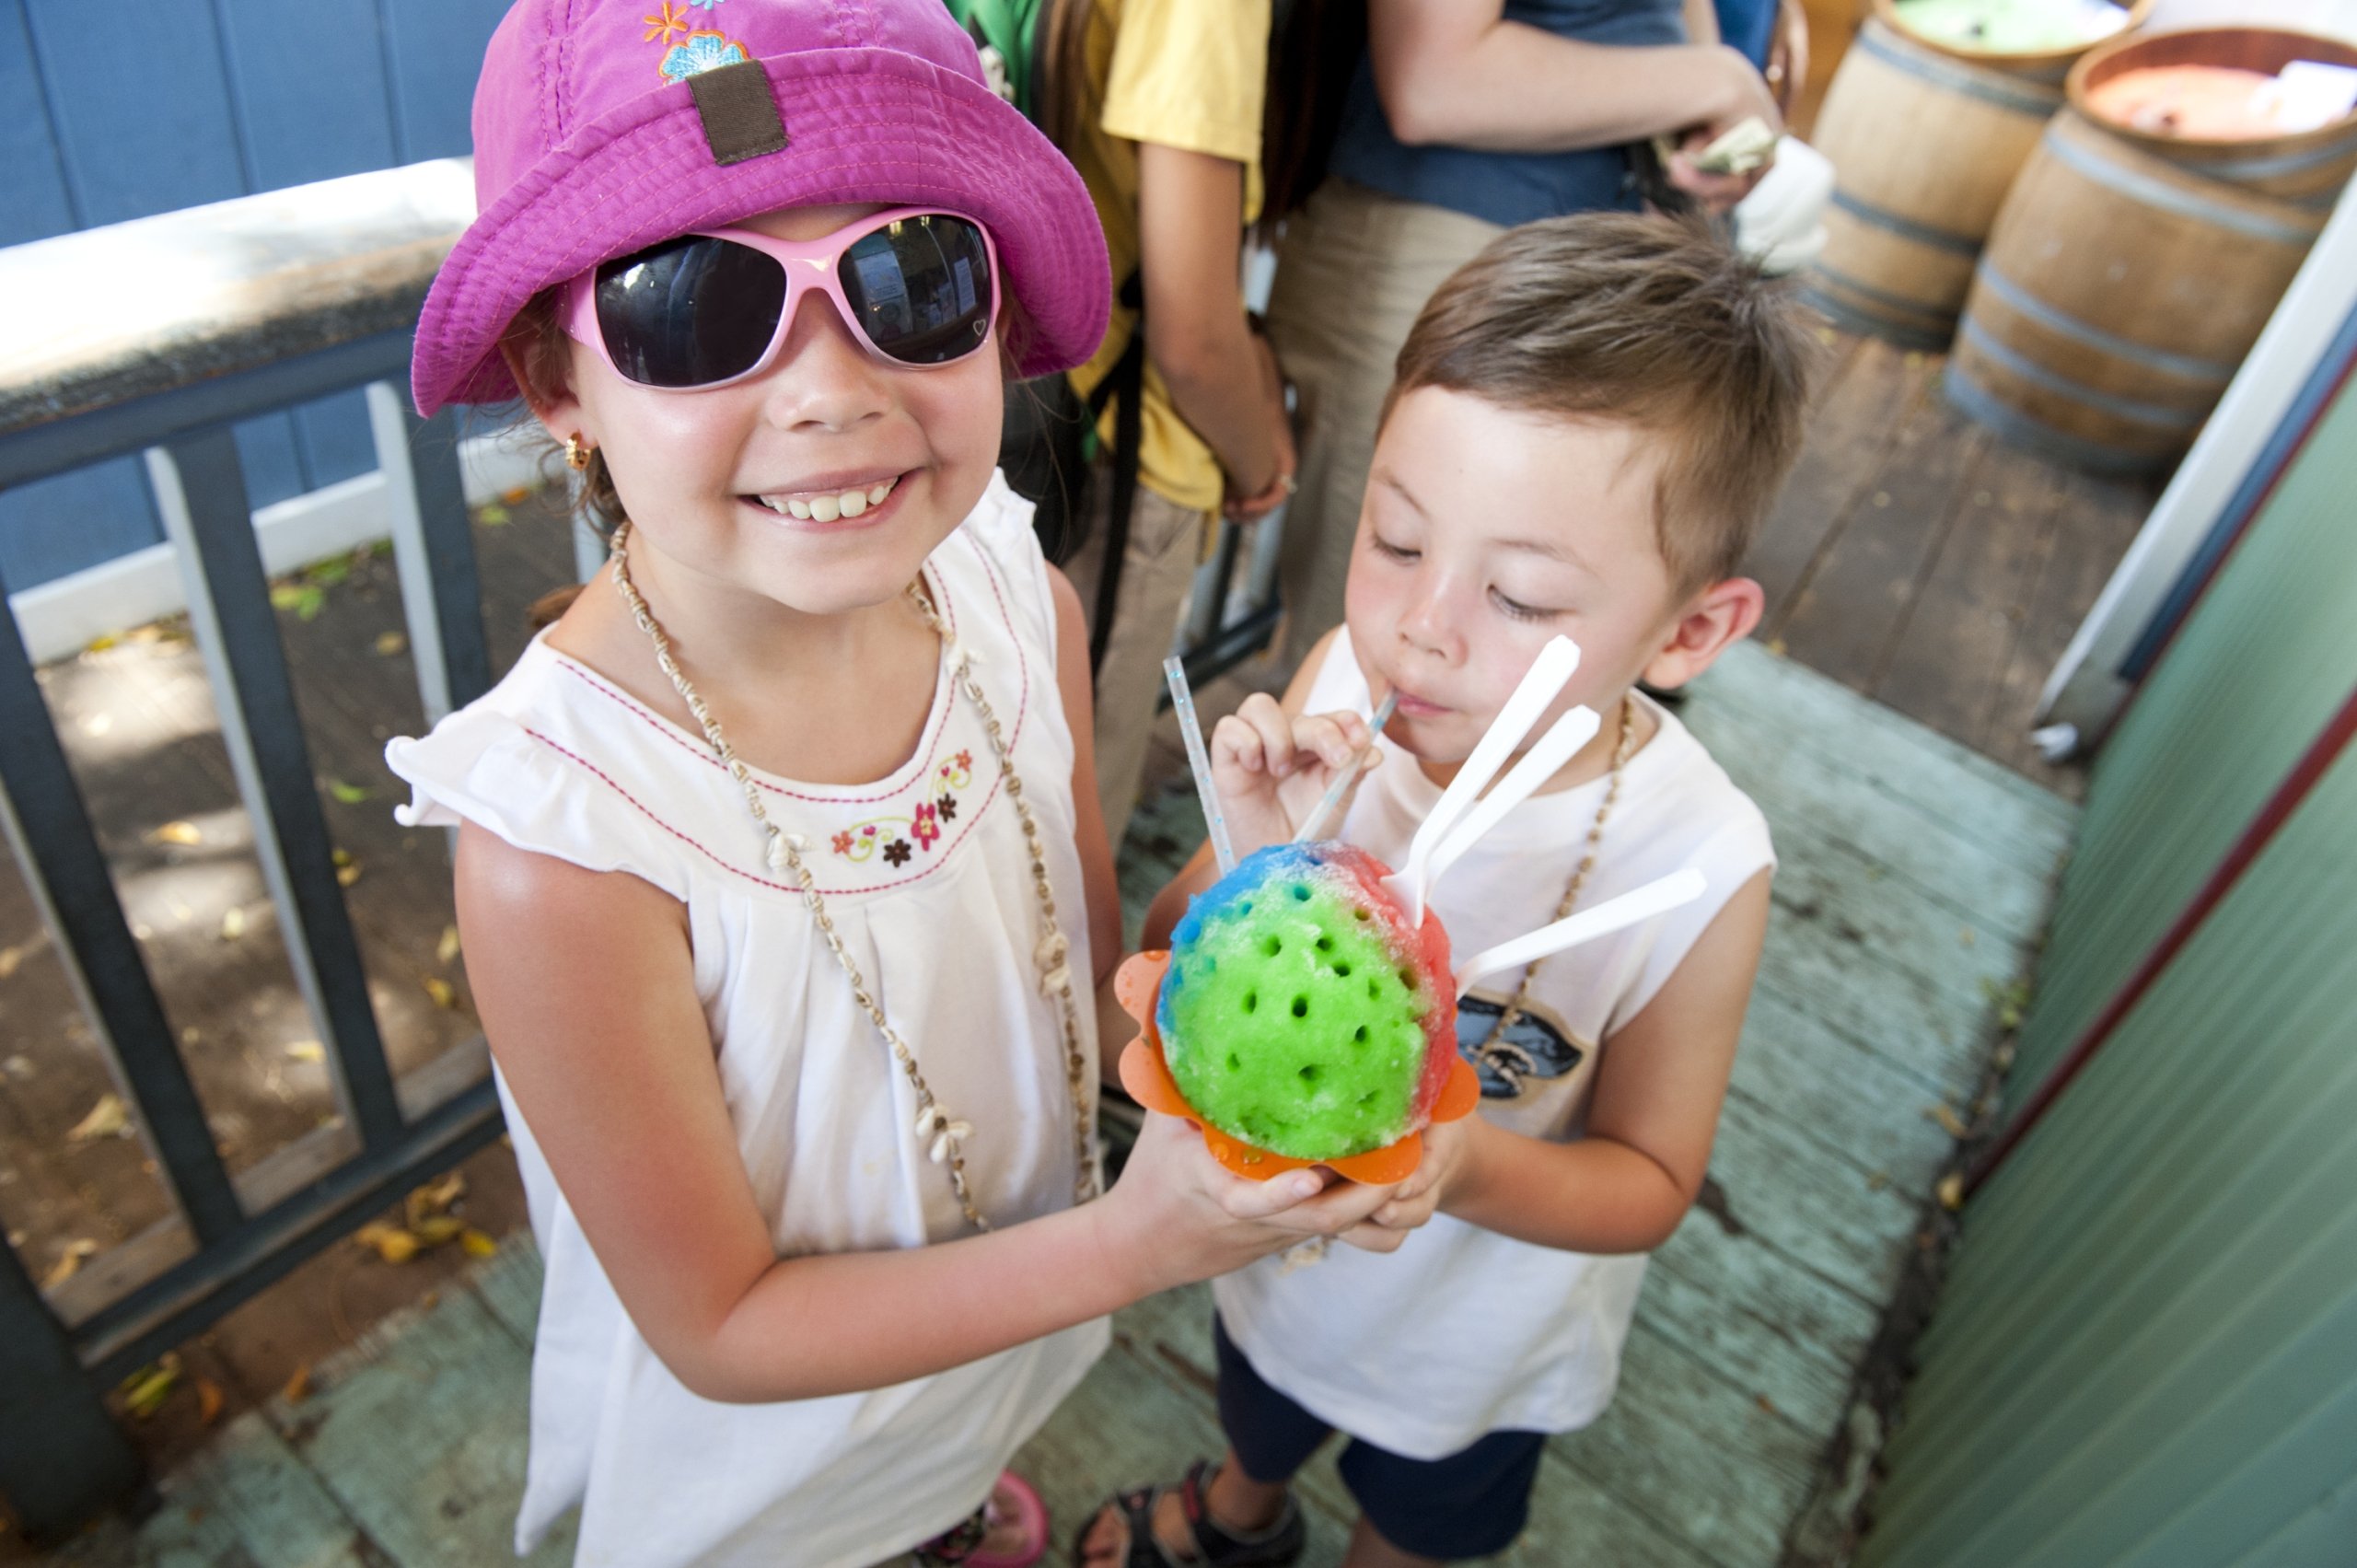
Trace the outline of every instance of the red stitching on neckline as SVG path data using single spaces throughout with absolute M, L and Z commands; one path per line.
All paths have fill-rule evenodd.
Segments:
M 529 725 L 521 725 L 523 732 L 591 772 L 653 823 L 701 853 L 718 868 L 768 889 L 800 898 L 802 889 L 744 870 L 653 811 L 610 775 L 587 760 Z M 817 888 L 820 895 L 848 897 L 879 892 L 912 884 L 943 869 L 960 844 L 978 826 L 999 793 L 999 779 L 994 777 L 989 791 L 956 837 L 944 845 L 931 863 L 911 876 L 864 887 Z

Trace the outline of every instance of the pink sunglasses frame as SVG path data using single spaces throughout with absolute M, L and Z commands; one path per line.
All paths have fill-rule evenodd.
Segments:
M 814 289 L 830 298 L 852 336 L 873 359 L 893 368 L 913 371 L 939 370 L 962 363 L 992 340 L 1005 301 L 1003 270 L 988 226 L 969 215 L 940 207 L 906 207 L 873 214 L 810 242 L 785 241 L 754 230 L 735 226 L 691 230 L 686 234 L 731 241 L 778 260 L 787 279 L 787 293 L 771 338 L 755 362 L 743 372 L 725 379 L 680 387 L 664 387 L 632 379 L 616 366 L 595 315 L 594 283 L 599 262 L 565 282 L 560 315 L 565 334 L 594 352 L 627 384 L 651 391 L 690 393 L 726 388 L 763 374 L 775 363 L 796 314 Z M 932 365 L 895 358 L 875 343 L 842 289 L 837 268 L 844 253 L 861 239 L 899 221 L 947 216 L 972 225 L 982 237 L 993 291 L 991 331 L 976 342 L 974 350 Z

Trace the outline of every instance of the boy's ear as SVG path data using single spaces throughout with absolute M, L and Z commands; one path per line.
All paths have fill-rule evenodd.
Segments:
M 1699 592 L 1686 604 L 1670 628 L 1668 637 L 1646 666 L 1642 678 L 1654 688 L 1666 690 L 1680 686 L 1706 670 L 1727 647 L 1751 633 L 1764 615 L 1764 591 L 1755 580 L 1738 577 L 1721 580 Z

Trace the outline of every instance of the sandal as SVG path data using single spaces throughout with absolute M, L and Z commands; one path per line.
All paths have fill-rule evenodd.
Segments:
M 1158 1539 L 1152 1524 L 1159 1498 L 1174 1489 L 1166 1485 L 1123 1492 L 1108 1502 L 1121 1511 L 1129 1528 L 1129 1543 L 1122 1568 L 1287 1568 L 1303 1553 L 1306 1539 L 1306 1523 L 1290 1491 L 1279 1518 L 1264 1530 L 1239 1536 L 1213 1521 L 1204 1501 L 1213 1467 L 1209 1460 L 1197 1460 L 1177 1488 L 1195 1547 L 1191 1555 L 1174 1558 Z M 1082 1560 L 1082 1544 L 1102 1508 L 1083 1527 L 1074 1544 L 1074 1562 Z

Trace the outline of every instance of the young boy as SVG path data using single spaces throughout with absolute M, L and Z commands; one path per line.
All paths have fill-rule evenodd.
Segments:
M 1458 1005 L 1458 1045 L 1483 1080 L 1482 1115 L 1428 1131 L 1423 1165 L 1360 1234 L 1306 1268 L 1273 1259 L 1216 1282 L 1219 1407 L 1230 1450 L 1215 1469 L 1117 1500 L 1087 1530 L 1081 1561 L 1095 1567 L 1202 1562 L 1214 1568 L 1290 1562 L 1305 1538 L 1286 1481 L 1333 1429 L 1349 1434 L 1340 1470 L 1362 1506 L 1347 1568 L 1434 1562 L 1499 1552 L 1521 1531 L 1546 1434 L 1585 1427 L 1609 1403 L 1649 1249 L 1669 1237 L 1701 1187 L 1766 925 L 1773 856 L 1763 818 L 1675 717 L 1635 690 L 1682 686 L 1758 623 L 1762 589 L 1735 573 L 1799 445 L 1812 341 L 1778 292 L 1701 230 L 1632 214 L 1584 214 L 1509 230 L 1445 284 L 1422 311 L 1397 362 L 1349 572 L 1345 621 L 1313 650 L 1282 703 L 1258 697 L 1214 732 L 1214 772 L 1239 852 L 1288 836 L 1335 769 L 1365 743 L 1371 699 L 1397 691 L 1398 711 L 1337 835 L 1397 865 L 1417 827 L 1549 638 L 1568 634 L 1583 650 L 1577 675 L 1533 735 L 1575 702 L 1604 718 L 1596 738 L 1450 870 L 1429 898 L 1458 953 L 1471 953 L 1689 865 L 1709 878 L 1704 899 L 1637 928 L 1485 981 Z M 1214 874 L 1207 848 L 1155 901 L 1145 933 L 1155 947 Z

